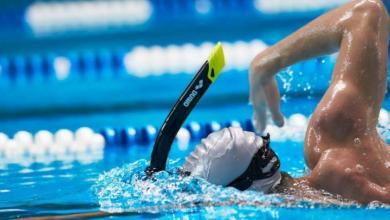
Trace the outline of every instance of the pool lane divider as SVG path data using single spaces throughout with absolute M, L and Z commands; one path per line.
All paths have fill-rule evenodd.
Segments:
M 157 135 L 157 128 L 151 125 L 147 125 L 140 128 L 129 127 L 105 128 L 99 133 L 92 129 L 87 127 L 82 127 L 74 131 L 66 129 L 61 129 L 52 133 L 46 130 L 40 130 L 34 134 L 27 131 L 19 131 L 10 137 L 6 134 L 0 132 L 0 158 L 6 159 L 0 161 L 0 165 L 6 163 L 17 163 L 23 164 L 23 161 L 46 161 L 61 160 L 70 156 L 101 153 L 106 149 L 128 148 L 133 147 L 149 149 L 149 147 L 154 141 Z M 254 130 L 251 119 L 241 121 L 231 120 L 223 122 L 210 121 L 208 122 L 201 122 L 192 121 L 181 127 L 176 137 L 176 143 L 179 150 L 186 150 L 191 143 L 197 143 L 203 138 L 207 136 L 211 133 L 227 127 L 242 127 L 243 130 L 250 131 Z M 299 113 L 295 113 L 286 118 L 285 127 L 280 128 L 272 124 L 267 126 L 266 131 L 270 133 L 274 142 L 283 142 L 287 141 L 298 142 L 302 142 L 308 125 L 309 117 Z M 383 140 L 390 141 L 390 132 L 389 128 L 390 120 L 390 112 L 381 108 L 377 129 Z
M 116 128 L 108 127 L 100 130 L 100 134 L 104 137 L 105 141 L 106 147 L 128 147 L 136 145 L 149 145 L 153 143 L 156 139 L 157 135 L 157 128 L 151 125 L 147 125 L 147 126 L 139 128 L 130 127 Z M 226 127 L 241 127 L 247 131 L 255 131 L 251 120 L 248 119 L 243 121 L 239 121 L 233 120 L 221 123 L 214 121 L 203 123 L 192 121 L 185 125 L 180 128 L 183 132 L 189 133 L 189 141 L 198 141 L 203 138 L 207 136 L 211 133 L 222 129 Z M 182 138 L 179 133 L 176 137 L 178 141 Z
M 133 127 L 111 128 L 105 128 L 99 133 L 104 137 L 105 141 L 106 147 L 127 147 L 141 145 L 150 145 L 155 141 L 157 134 L 157 128 L 151 125 L 147 125 L 137 129 Z M 177 141 L 198 141 L 211 133 L 222 129 L 226 127 L 240 127 L 247 131 L 255 131 L 253 124 L 251 119 L 239 120 L 241 121 L 233 120 L 222 122 L 213 121 L 203 122 L 191 121 L 180 128 L 182 132 L 179 132 L 176 137 Z M 286 123 L 284 127 L 280 128 L 271 124 L 267 126 L 266 131 L 272 135 L 273 141 L 279 142 L 288 141 L 300 142 L 303 141 L 307 126 L 310 118 L 300 113 L 294 113 L 285 119 Z M 377 127 L 379 134 L 386 140 L 390 140 L 390 132 L 388 126 L 390 123 L 390 112 L 383 108 L 380 112 L 379 123 Z
M 179 130 L 188 116 L 208 89 L 211 84 L 215 81 L 225 65 L 225 60 L 222 45 L 219 41 L 212 51 L 207 61 L 202 66 L 185 90 L 176 103 L 168 115 L 160 129 L 153 147 L 151 158 L 150 166 L 146 169 L 146 173 L 150 175 L 161 170 L 165 170 L 168 157 L 172 144 Z

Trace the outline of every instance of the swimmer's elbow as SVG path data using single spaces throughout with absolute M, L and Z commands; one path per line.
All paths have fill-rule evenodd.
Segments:
M 387 10 L 382 1 L 380 0 L 361 0 L 363 1 L 357 3 L 355 7 L 356 12 L 359 12 L 355 15 L 360 19 L 361 19 L 361 17 L 369 22 L 372 26 L 376 26 L 379 22 L 385 19 L 386 21 L 386 26 L 389 26 L 387 25 L 388 15 Z

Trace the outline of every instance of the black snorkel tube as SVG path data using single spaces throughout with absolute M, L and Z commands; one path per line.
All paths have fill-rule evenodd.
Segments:
M 177 133 L 186 119 L 210 86 L 215 81 L 222 70 L 225 64 L 223 49 L 221 43 L 218 43 L 214 48 L 206 62 L 202 66 L 174 106 L 165 120 L 160 130 L 155 142 L 151 156 L 151 162 L 149 167 L 145 171 L 148 176 L 154 175 L 153 173 L 165 170 L 167 160 L 172 144 Z

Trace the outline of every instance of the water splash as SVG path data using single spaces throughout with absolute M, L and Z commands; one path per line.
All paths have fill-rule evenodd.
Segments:
M 276 216 L 280 207 L 310 208 L 339 207 L 358 207 L 355 203 L 347 202 L 335 199 L 330 199 L 331 195 L 327 194 L 327 199 L 316 200 L 289 195 L 274 194 L 270 195 L 265 195 L 259 192 L 251 191 L 239 191 L 230 187 L 223 187 L 211 184 L 202 179 L 194 177 L 183 176 L 179 174 L 178 165 L 182 162 L 181 160 L 169 161 L 168 171 L 156 173 L 153 178 L 147 178 L 143 172 L 149 163 L 147 160 L 139 160 L 131 164 L 126 165 L 120 168 L 115 168 L 101 175 L 92 189 L 97 196 L 102 211 L 113 213 L 124 212 L 149 213 L 192 213 L 196 212 L 200 213 L 205 212 L 209 214 L 213 211 L 223 206 L 225 211 L 230 210 L 236 211 L 240 208 L 245 207 L 250 207 L 255 212 L 265 213 L 272 216 Z M 324 196 L 327 193 L 321 192 Z
M 385 140 L 390 141 L 390 111 L 388 111 L 383 108 L 383 109 L 380 110 L 377 129 L 380 136 Z
M 292 89 L 292 82 L 294 78 L 293 76 L 294 74 L 294 69 L 293 71 L 292 67 L 288 67 L 285 71 L 283 71 L 279 78 L 283 83 L 283 89 L 287 92 L 291 91 Z
M 267 204 L 276 203 L 281 203 L 280 199 L 275 198 L 252 191 L 241 192 L 233 188 L 225 188 L 211 184 L 200 178 L 192 177 L 187 177 L 180 175 L 177 167 L 178 161 L 170 161 L 168 171 L 159 172 L 151 178 L 147 178 L 143 172 L 149 163 L 145 160 L 140 160 L 131 164 L 123 166 L 122 168 L 115 168 L 101 175 L 93 187 L 93 190 L 97 196 L 102 210 L 109 212 L 147 212 L 151 213 L 166 212 L 177 210 L 185 210 L 190 211 L 202 207 L 208 207 L 237 204 L 241 201 L 248 201 Z

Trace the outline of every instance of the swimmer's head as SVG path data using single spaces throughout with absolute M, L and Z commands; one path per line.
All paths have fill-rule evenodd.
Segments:
M 258 137 L 255 133 L 243 131 L 241 128 L 231 127 L 211 134 L 199 144 L 187 159 L 183 167 L 184 171 L 191 173 L 191 175 L 198 176 L 205 179 L 209 182 L 218 185 L 229 186 L 234 187 L 240 190 L 253 189 L 266 193 L 274 187 L 279 184 L 281 177 L 279 170 L 280 164 L 278 157 L 269 146 L 269 137 Z

